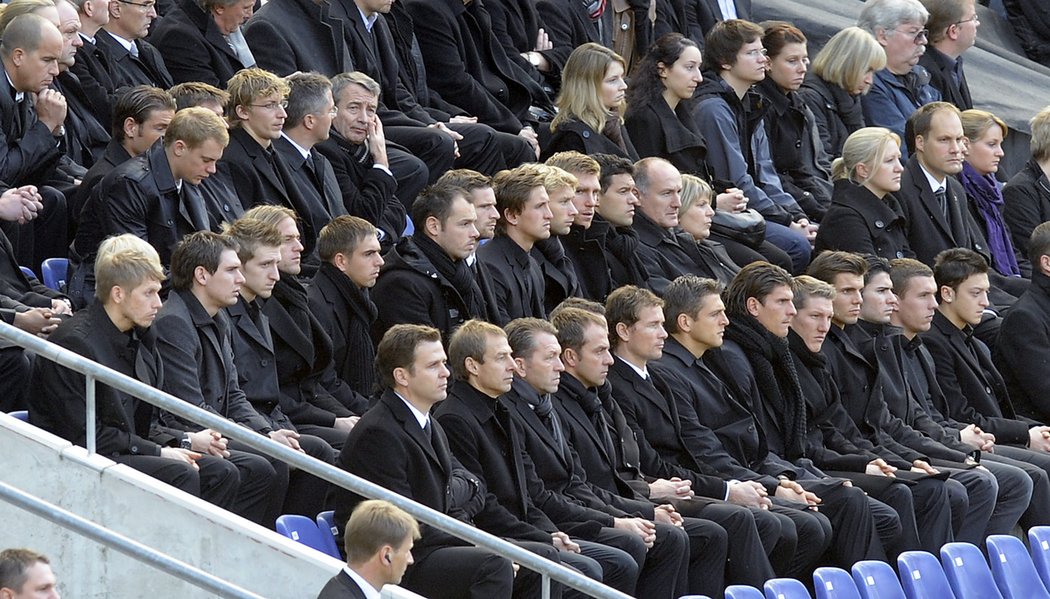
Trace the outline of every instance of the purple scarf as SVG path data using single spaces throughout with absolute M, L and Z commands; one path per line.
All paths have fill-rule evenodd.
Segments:
M 980 175 L 968 162 L 964 162 L 963 170 L 960 174 L 960 179 L 968 195 L 974 203 L 985 224 L 985 231 L 992 258 L 993 267 L 1003 275 L 1020 277 L 1020 271 L 1008 230 L 1002 216 L 1004 201 L 1000 187 L 992 174 Z

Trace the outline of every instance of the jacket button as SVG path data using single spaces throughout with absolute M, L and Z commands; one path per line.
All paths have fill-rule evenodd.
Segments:
M 132 445 L 134 446 L 131 446 L 130 450 L 132 454 L 137 454 L 139 453 L 139 449 L 138 446 Z
M 990 388 L 986 387 L 985 390 L 986 393 L 990 395 L 992 394 L 992 390 Z
M 797 140 L 795 144 L 796 149 L 797 148 L 801 148 L 802 144 L 802 142 L 801 140 Z
M 264 359 L 261 359 L 260 361 L 260 365 L 265 367 L 266 366 L 268 365 L 268 360 Z
M 896 257 L 899 258 L 903 258 L 904 256 L 902 251 L 897 251 L 896 253 Z
M 590 131 L 586 131 L 586 130 L 582 132 L 582 137 L 586 138 L 584 139 L 589 139 L 590 135 Z
M 226 212 L 230 212 L 231 210 L 231 209 L 228 203 L 223 205 L 223 210 Z
M 884 222 L 880 220 L 876 220 L 874 223 L 875 227 L 880 229 L 884 227 Z
M 621 30 L 625 31 L 628 30 L 629 26 L 628 23 L 622 23 L 620 26 Z
M 166 225 L 171 226 L 173 224 L 173 220 L 172 219 L 168 219 L 166 222 Z
M 749 425 L 747 429 L 749 433 L 750 432 L 754 432 L 755 428 L 753 425 Z

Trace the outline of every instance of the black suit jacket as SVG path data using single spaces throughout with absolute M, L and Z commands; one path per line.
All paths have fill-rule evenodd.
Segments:
M 646 285 L 658 294 L 663 292 L 674 279 L 685 274 L 693 274 L 701 277 L 715 279 L 727 284 L 740 269 L 730 258 L 721 244 L 709 241 L 697 242 L 688 234 L 676 229 L 663 229 L 639 212 L 635 214 L 633 228 L 637 233 L 639 241 L 639 254 L 649 277 Z
M 270 332 L 268 318 L 260 312 L 257 304 L 251 308 L 242 296 L 236 304 L 226 308 L 225 312 L 230 322 L 233 355 L 238 377 L 238 384 L 248 400 L 260 415 L 267 419 L 272 429 L 286 429 L 295 430 L 293 423 L 280 409 L 280 392 L 272 337 Z M 253 320 L 252 311 L 257 312 Z
M 1009 394 L 1018 414 L 1043 422 L 1050 422 L 1050 389 L 1046 375 L 1047 364 L 1050 360 L 1050 277 L 1037 270 L 1032 275 L 1032 283 L 1028 290 L 1021 296 L 1004 318 L 995 350 L 995 362 L 1007 385 Z
M 351 279 L 328 262 L 322 264 L 307 291 L 311 311 L 331 337 L 333 350 L 333 364 L 336 374 L 348 384 L 351 389 L 364 396 L 373 395 L 376 379 L 374 368 L 374 347 L 370 333 L 373 324 L 377 317 L 377 309 L 367 290 L 358 289 Z
M 577 278 L 575 266 L 566 254 L 560 238 L 556 236 L 535 243 L 530 255 L 537 263 L 544 279 L 544 310 L 549 313 L 568 297 L 576 297 L 581 295 L 579 282 Z
M 330 16 L 330 5 L 328 1 L 315 2 L 311 0 L 275 0 L 266 3 L 257 11 L 244 27 L 244 35 L 259 67 L 283 76 L 299 71 L 305 72 L 314 71 L 330 77 L 340 73 L 355 70 L 345 44 L 343 20 Z
M 77 50 L 74 64 L 70 70 L 80 80 L 81 86 L 86 96 L 90 98 L 92 111 L 100 123 L 108 129 L 111 124 L 112 118 L 113 93 L 117 87 L 114 83 L 110 65 L 111 61 L 106 51 L 96 43 L 91 42 L 82 36 L 83 46 Z
M 551 65 L 552 70 L 559 75 L 569 56 L 575 48 L 584 43 L 593 42 L 612 48 L 613 30 L 613 10 L 609 2 L 601 17 L 601 27 L 591 19 L 584 3 L 573 0 L 536 0 L 535 5 L 540 19 L 554 48 L 544 53 Z M 529 44 L 534 44 L 535 34 Z
M 67 203 L 71 215 L 82 220 L 79 225 L 83 226 L 81 211 L 88 199 L 92 190 L 102 179 L 106 175 L 119 165 L 131 159 L 131 157 L 118 140 L 109 140 L 100 158 L 88 170 L 76 192 L 72 197 L 67 199 Z
M 1026 445 L 1028 441 L 1028 429 L 1036 423 L 1017 418 L 1004 381 L 993 363 L 987 346 L 972 335 L 972 330 L 960 330 L 938 311 L 935 315 L 930 330 L 921 336 L 935 362 L 937 380 L 944 392 L 943 396 L 948 405 L 937 406 L 944 415 L 961 423 L 976 423 L 982 430 L 995 434 L 997 443 Z
M 974 108 L 973 102 L 964 72 L 960 71 L 960 81 L 956 84 L 953 74 L 955 61 L 931 45 L 927 45 L 926 50 L 919 60 L 919 65 L 925 67 L 930 74 L 930 85 L 940 92 L 943 101 L 953 104 L 961 110 L 966 110 Z
M 727 493 L 726 483 L 713 467 L 705 463 L 700 456 L 692 451 L 686 439 L 695 437 L 695 428 L 700 426 L 694 417 L 683 418 L 669 386 L 677 382 L 673 375 L 649 366 L 649 380 L 643 380 L 633 368 L 617 357 L 609 371 L 608 380 L 612 387 L 613 397 L 620 406 L 629 425 L 636 437 L 640 453 L 640 469 L 648 475 L 667 479 L 678 477 L 692 482 L 692 487 L 696 495 L 723 500 Z
M 317 599 L 366 599 L 363 592 L 355 581 L 344 571 L 340 571 L 337 575 L 330 579 L 328 583 L 324 586 L 319 594 Z
M 110 123 L 99 122 L 93 111 L 92 100 L 85 92 L 78 77 L 72 71 L 62 71 L 53 83 L 53 87 L 63 95 L 67 102 L 67 115 L 65 123 L 65 133 L 62 138 L 63 149 L 66 155 L 75 165 L 88 169 L 102 156 L 110 139 Z M 84 173 L 78 173 L 78 177 L 83 177 Z
M 232 75 L 248 65 L 243 65 L 219 29 L 211 15 L 203 10 L 192 0 L 177 0 L 174 8 L 154 25 L 149 36 L 150 43 L 158 50 L 175 84 L 191 81 L 199 81 L 224 89 Z
M 505 322 L 522 317 L 532 317 L 545 318 L 544 300 L 545 292 L 542 271 L 534 258 L 508 236 L 497 236 L 482 246 L 477 252 L 478 258 L 489 271 L 501 318 Z M 531 295 L 526 285 L 526 276 L 531 280 Z
M 104 50 L 109 60 L 110 73 L 115 89 L 140 85 L 149 85 L 165 89 L 171 88 L 174 83 L 171 75 L 168 71 L 160 52 L 151 44 L 143 40 L 135 40 L 139 55 L 135 57 L 109 33 L 103 28 L 96 33 L 96 44 Z
M 953 177 L 945 177 L 945 183 L 949 201 L 949 218 L 945 219 L 932 189 L 916 157 L 912 156 L 907 162 L 901 181 L 901 189 L 896 194 L 904 213 L 907 224 L 907 242 L 918 260 L 932 266 L 936 255 L 942 250 L 954 247 L 970 248 L 989 259 L 986 243 L 965 205 L 967 196 L 961 184 Z
M 315 218 L 315 225 L 317 232 L 324 225 L 320 223 L 326 214 L 328 219 L 347 214 L 342 200 L 341 193 L 332 165 L 325 156 L 317 152 L 316 148 L 310 150 L 310 157 L 306 158 L 283 136 L 273 142 L 274 148 L 284 159 L 289 168 L 295 186 L 302 195 L 305 203 L 313 208 L 319 218 Z
M 41 185 L 51 176 L 62 152 L 57 141 L 45 124 L 39 121 L 33 108 L 33 95 L 27 92 L 21 106 L 15 103 L 15 91 L 10 85 L 5 68 L 0 63 L 0 180 L 9 185 L 19 186 L 29 184 Z
M 156 353 L 139 343 L 142 331 L 121 332 L 115 326 L 100 303 L 96 302 L 64 323 L 49 337 L 49 341 L 126 375 L 154 383 L 160 371 Z M 37 391 L 30 394 L 30 422 L 82 447 L 86 443 L 85 376 L 51 361 L 41 359 L 34 363 L 32 388 Z M 154 407 L 130 395 L 99 383 L 96 387 L 96 413 L 95 428 L 97 453 L 108 456 L 131 455 L 160 456 L 162 440 L 149 438 Z
M 164 379 L 160 389 L 196 406 L 233 421 L 262 434 L 268 433 L 273 429 L 248 401 L 238 384 L 238 375 L 234 361 L 229 319 L 220 311 L 214 318 L 209 315 L 190 290 L 171 292 L 146 336 L 147 342 L 154 344 L 164 368 Z M 171 428 L 188 431 L 200 431 L 200 425 L 163 411 L 160 416 L 161 423 Z

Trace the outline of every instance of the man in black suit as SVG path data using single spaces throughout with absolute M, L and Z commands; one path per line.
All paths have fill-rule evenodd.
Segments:
M 255 62 L 241 31 L 241 26 L 251 17 L 255 3 L 251 0 L 213 0 L 201 3 L 191 0 L 177 0 L 173 9 L 160 20 L 150 33 L 149 40 L 160 53 L 174 83 L 197 81 L 223 88 L 232 75 L 241 69 L 253 66 Z
M 91 110 L 98 121 L 106 127 L 110 122 L 113 99 L 111 94 L 115 89 L 110 69 L 110 60 L 105 51 L 97 45 L 97 33 L 109 20 L 108 1 L 92 0 L 71 0 L 77 8 L 81 23 L 79 34 L 82 44 L 71 70 L 80 82 L 81 88 L 90 101 Z
M 578 501 L 541 480 L 538 469 L 524 442 L 525 432 L 501 397 L 510 391 L 516 368 L 505 332 L 494 324 L 472 319 L 458 329 L 449 342 L 449 357 L 456 381 L 449 390 L 449 396 L 433 414 L 448 432 L 450 447 L 462 465 L 479 477 L 500 502 L 520 518 L 548 532 L 571 531 L 582 555 L 600 563 L 600 571 L 584 572 L 623 592 L 633 595 L 648 549 L 654 544 L 656 535 L 636 519 L 616 517 Z M 562 557 L 578 569 L 592 565 L 569 554 Z
M 530 254 L 537 242 L 548 239 L 551 234 L 553 215 L 544 183 L 545 175 L 543 168 L 533 165 L 524 165 L 515 169 L 499 173 L 493 178 L 492 183 L 500 216 L 495 229 L 496 236 L 478 251 L 479 258 L 492 277 L 494 291 L 502 320 L 507 321 L 523 317 L 544 317 L 546 313 L 544 302 L 545 293 L 543 273 L 538 263 Z
M 366 591 L 372 594 L 378 593 L 385 585 L 395 585 L 401 582 L 407 568 L 414 564 L 412 549 L 415 542 L 421 540 L 420 527 L 412 517 L 392 504 L 379 500 L 362 501 L 354 510 L 346 525 L 344 536 L 344 547 L 347 558 L 347 565 L 325 585 L 316 599 L 367 599 Z
M 103 297 L 89 308 L 80 312 L 49 338 L 54 343 L 131 377 L 150 382 L 161 372 L 154 347 L 142 344 L 142 337 L 161 307 L 159 292 L 164 275 L 156 251 L 143 241 L 130 235 L 108 239 L 101 248 L 97 269 Z M 129 466 L 226 509 L 234 509 L 240 478 L 234 465 L 221 457 L 199 453 L 178 444 L 178 437 L 150 429 L 154 410 L 150 404 L 105 385 L 96 385 L 98 412 L 94 422 L 98 454 Z M 30 418 L 33 424 L 72 442 L 84 445 L 86 415 L 84 375 L 41 358 L 35 362 Z
M 300 432 L 280 408 L 281 392 L 277 370 L 277 361 L 267 316 L 263 312 L 260 304 L 271 296 L 280 275 L 277 265 L 281 257 L 282 234 L 275 226 L 254 219 L 241 219 L 227 226 L 225 233 L 236 242 L 244 281 L 240 288 L 238 303 L 224 308 L 229 321 L 232 340 L 233 361 L 237 369 L 237 381 L 247 400 L 272 429 Z M 289 487 L 293 490 L 287 495 L 281 513 L 314 516 L 324 509 L 323 501 L 330 483 L 295 468 L 289 475 Z M 332 446 L 320 437 L 299 433 L 296 440 L 301 451 L 328 464 L 334 463 L 335 453 Z
M 925 51 L 917 63 L 926 68 L 930 75 L 930 85 L 939 91 L 943 101 L 953 104 L 961 110 L 966 110 L 974 108 L 973 102 L 963 69 L 962 55 L 975 45 L 980 22 L 977 16 L 976 0 L 958 0 L 940 1 L 924 0 L 923 4 L 930 13 L 926 25 L 929 39 Z
M 579 284 L 579 291 L 576 295 L 601 302 L 613 288 L 608 262 L 605 255 L 608 224 L 602 219 L 595 220 L 601 189 L 601 167 L 595 159 L 575 151 L 557 153 L 548 158 L 545 164 L 563 169 L 577 179 L 573 201 L 577 213 L 569 230 L 562 237 L 561 242 L 568 260 L 574 269 L 575 277 Z
M 549 208 L 552 214 L 550 225 L 550 237 L 536 242 L 529 253 L 539 266 L 544 280 L 544 311 L 549 314 L 568 297 L 580 296 L 580 288 L 575 267 L 567 256 L 562 243 L 562 237 L 568 234 L 579 213 L 575 203 L 576 188 L 578 181 L 574 175 L 557 166 L 544 164 L 542 170 L 544 174 L 544 186 L 549 198 Z
M 367 408 L 367 400 L 352 390 L 335 372 L 332 359 L 333 345 L 321 322 L 310 311 L 306 288 L 300 278 L 303 246 L 300 240 L 295 213 L 283 206 L 261 205 L 249 210 L 240 220 L 260 221 L 276 228 L 281 236 L 279 269 L 280 277 L 273 286 L 272 295 L 261 308 L 268 320 L 273 344 L 275 366 L 280 387 L 282 411 L 293 421 L 300 432 L 321 437 L 337 450 L 341 448 L 350 429 Z
M 285 429 L 275 430 L 249 403 L 238 385 L 228 320 L 220 309 L 237 303 L 243 281 L 235 241 L 207 230 L 187 236 L 175 250 L 171 265 L 173 291 L 159 312 L 143 343 L 155 348 L 164 372 L 159 389 L 240 425 L 298 450 L 297 432 Z M 158 418 L 161 427 L 185 439 L 189 449 L 227 458 L 237 466 L 241 480 L 241 491 L 234 511 L 260 525 L 272 528 L 284 501 L 288 480 L 288 466 L 282 462 L 251 453 L 250 448 L 167 412 L 161 412 Z
M 428 324 L 437 328 L 446 340 L 463 322 L 472 318 L 485 318 L 489 311 L 487 299 L 465 259 L 475 251 L 479 234 L 475 224 L 477 220 L 475 209 L 462 189 L 439 182 L 425 190 L 413 205 L 412 218 L 415 228 L 413 235 L 403 238 L 387 256 L 375 287 L 374 295 L 392 299 L 378 304 L 378 317 L 373 328 L 373 338 L 379 338 L 388 327 L 399 323 Z
M 97 45 L 105 52 L 109 62 L 109 72 L 114 88 L 107 91 L 111 93 L 122 87 L 138 85 L 150 85 L 164 89 L 170 88 L 174 82 L 159 51 L 145 39 L 152 23 L 157 17 L 156 0 L 145 0 L 141 2 L 125 0 L 109 3 L 109 19 L 95 35 Z
M 273 141 L 274 149 L 283 157 L 291 172 L 293 184 L 304 197 L 305 203 L 310 206 L 321 206 L 330 219 L 347 213 L 335 173 L 329 160 L 317 151 L 316 145 L 329 138 L 333 120 L 337 111 L 332 95 L 332 85 L 327 77 L 314 73 L 297 73 L 284 78 L 289 87 L 286 112 L 287 117 L 283 125 L 281 136 Z M 320 214 L 313 223 L 318 233 L 327 221 Z
M 351 433 L 337 461 L 341 468 L 434 509 L 470 522 L 501 510 L 474 475 L 464 469 L 450 452 L 447 438 L 440 423 L 429 414 L 431 407 L 445 399 L 449 373 L 439 331 L 423 325 L 396 325 L 386 332 L 377 349 L 376 369 L 385 389 L 379 402 L 365 414 Z M 438 529 L 423 525 L 421 538 L 414 548 L 415 564 L 405 572 L 404 587 L 436 597 L 472 597 L 480 599 L 510 596 L 515 577 L 510 561 L 465 543 Z M 334 510 L 336 526 L 345 529 L 351 510 L 365 499 L 342 488 L 333 488 L 327 503 Z M 510 525 L 513 520 L 496 515 L 490 522 Z
M 71 71 L 83 42 L 79 32 L 81 26 L 77 8 L 68 0 L 61 0 L 55 3 L 59 18 L 58 25 L 64 39 L 63 52 L 59 62 L 59 73 L 54 82 L 54 87 L 67 99 L 67 115 L 63 140 L 66 158 L 61 166 L 64 186 L 67 190 L 75 185 L 75 181 L 83 178 L 85 172 L 101 155 L 106 144 L 109 140 L 108 130 L 110 123 L 99 121 L 93 111 L 92 98 L 86 93 L 77 76 Z M 70 218 L 75 220 L 76 214 L 70 211 Z
M 374 369 L 374 345 L 370 333 L 378 314 L 377 308 L 371 297 L 370 289 L 375 286 L 383 261 L 375 227 L 361 218 L 345 215 L 334 219 L 321 230 L 318 241 L 318 251 L 322 264 L 307 291 L 311 312 L 331 335 L 333 347 L 333 364 L 337 375 L 354 391 L 368 398 L 375 393 L 376 381 Z
M 182 237 L 190 233 L 209 229 L 208 215 L 198 186 L 201 181 L 211 175 L 230 137 L 223 120 L 212 112 L 202 108 L 190 108 L 178 113 L 172 118 L 161 142 L 157 142 L 144 153 L 118 166 L 101 180 L 85 203 L 81 225 L 74 241 L 74 277 L 81 300 L 88 303 L 93 292 L 92 272 L 95 252 L 99 243 L 108 235 L 131 233 L 151 243 L 158 250 L 163 265 L 169 265 L 175 246 Z
M 385 138 L 382 123 L 376 115 L 380 90 L 379 84 L 359 71 L 336 75 L 332 80 L 332 90 L 337 110 L 328 139 L 317 144 L 316 149 L 330 161 L 342 198 L 343 207 L 347 213 L 364 219 L 377 227 L 384 249 L 389 249 L 400 239 L 405 229 L 407 211 L 427 182 L 428 172 L 422 161 L 388 143 Z
M 997 443 L 1018 444 L 1039 452 L 1050 452 L 1050 427 L 1015 411 L 1005 381 L 993 362 L 988 347 L 970 333 L 989 305 L 988 292 L 989 286 L 987 262 L 979 255 L 969 250 L 958 248 L 945 251 L 938 255 L 934 268 L 938 306 L 929 331 L 920 336 L 934 361 L 937 380 L 943 390 L 947 405 L 942 407 L 945 415 L 960 422 L 974 423 L 983 431 L 993 434 Z
M 1032 231 L 1028 248 L 1033 271 L 1031 278 L 1032 284 L 1004 318 L 996 348 L 995 361 L 1006 383 L 1009 395 L 1019 414 L 1044 422 L 1050 421 L 1050 389 L 1041 373 L 1041 366 L 1050 356 L 1050 322 L 1050 245 L 1050 225 L 1043 223 Z

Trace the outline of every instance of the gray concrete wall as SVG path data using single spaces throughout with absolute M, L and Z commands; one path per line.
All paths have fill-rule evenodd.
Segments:
M 13 486 L 265 597 L 296 599 L 315 597 L 327 580 L 341 568 L 340 562 L 174 489 L 136 471 L 99 456 L 88 456 L 84 449 L 0 413 L 0 480 Z M 22 546 L 47 554 L 59 578 L 61 595 L 81 599 L 160 599 L 210 596 L 206 592 L 4 502 L 0 500 L 0 548 Z

